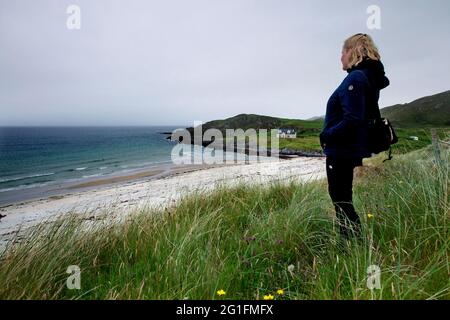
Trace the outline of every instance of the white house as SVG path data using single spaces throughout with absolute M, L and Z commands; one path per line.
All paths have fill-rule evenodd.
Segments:
M 293 139 L 297 137 L 297 135 L 296 130 L 292 129 L 284 128 L 280 128 L 279 130 L 278 128 L 277 138 L 282 138 Z

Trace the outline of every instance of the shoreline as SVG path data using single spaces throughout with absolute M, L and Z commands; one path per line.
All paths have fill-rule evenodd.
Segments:
M 14 205 L 27 203 L 32 201 L 43 200 L 51 198 L 57 198 L 80 192 L 92 190 L 96 188 L 106 188 L 140 181 L 151 180 L 167 177 L 178 174 L 180 172 L 190 172 L 198 170 L 202 170 L 215 167 L 225 166 L 225 164 L 190 164 L 178 165 L 168 163 L 164 164 L 160 164 L 128 171 L 126 172 L 118 172 L 102 176 L 86 178 L 75 181 L 62 181 L 53 183 L 45 186 L 35 187 L 26 189 L 3 192 L 4 196 L 0 198 L 0 210 Z M 228 166 L 237 164 L 228 164 Z
M 0 244 L 8 242 L 17 234 L 41 222 L 48 222 L 69 213 L 94 215 L 105 211 L 113 219 L 122 217 L 142 208 L 148 208 L 163 209 L 175 204 L 183 197 L 197 191 L 203 192 L 212 191 L 219 185 L 233 186 L 239 183 L 263 185 L 276 181 L 287 181 L 292 179 L 304 182 L 326 177 L 325 166 L 325 159 L 300 157 L 292 160 L 273 159 L 257 163 L 246 164 L 242 163 L 207 165 L 188 165 L 174 166 L 165 171 L 161 169 L 154 172 L 134 173 L 133 177 L 138 180 L 126 181 L 131 176 L 116 177 L 111 185 L 111 178 L 103 181 L 94 181 L 87 185 L 75 186 L 70 193 L 57 195 L 39 199 L 33 199 L 0 207 L 0 214 L 5 215 L 0 221 Z

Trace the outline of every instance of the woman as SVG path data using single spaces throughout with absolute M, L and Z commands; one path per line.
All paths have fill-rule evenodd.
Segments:
M 355 235 L 360 236 L 360 220 L 352 204 L 352 191 L 353 169 L 358 166 L 362 166 L 362 159 L 372 157 L 368 144 L 367 119 L 372 119 L 380 116 L 378 102 L 380 90 L 389 85 L 389 79 L 385 76 L 384 67 L 380 60 L 380 55 L 370 35 L 359 33 L 347 39 L 344 43 L 341 60 L 343 70 L 347 71 L 348 75 L 334 92 L 329 99 L 323 129 L 320 135 L 320 142 L 326 156 L 326 168 L 328 183 L 328 190 L 336 211 L 336 215 L 340 225 L 340 234 L 347 238 L 353 231 Z

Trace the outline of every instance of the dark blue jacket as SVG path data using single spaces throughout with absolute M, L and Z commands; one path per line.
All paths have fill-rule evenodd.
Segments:
M 378 104 L 380 90 L 389 85 L 389 79 L 385 76 L 384 67 L 381 61 L 371 60 L 364 60 L 356 66 L 348 70 L 348 75 L 330 97 L 327 106 L 326 115 L 323 129 L 320 135 L 320 143 L 326 156 L 367 158 L 371 157 L 368 146 L 368 138 L 367 119 L 372 119 L 380 116 Z

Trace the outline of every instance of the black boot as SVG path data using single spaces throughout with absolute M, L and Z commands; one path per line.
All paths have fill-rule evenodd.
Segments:
M 335 205 L 336 209 L 336 215 L 338 219 L 340 226 L 340 233 L 342 237 L 346 239 L 355 238 L 361 238 L 361 226 L 360 219 L 354 208 L 352 203 L 350 202 L 348 203 L 342 203 L 338 205 Z
M 358 239 L 358 240 L 362 238 L 361 229 L 361 225 L 359 219 L 358 220 L 353 222 L 348 220 L 344 221 L 345 222 L 340 222 L 340 231 L 339 229 L 340 234 L 343 238 L 348 240 L 353 239 Z

